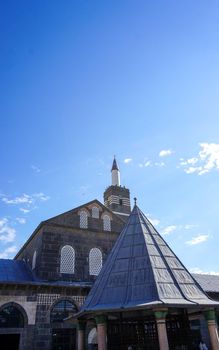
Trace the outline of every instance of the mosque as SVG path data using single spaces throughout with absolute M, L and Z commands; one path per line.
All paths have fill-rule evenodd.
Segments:
M 218 328 L 219 320 L 219 276 L 190 274 L 135 202 L 134 208 L 131 210 L 129 189 L 120 185 L 120 173 L 115 158 L 111 170 L 112 178 L 111 185 L 104 191 L 104 204 L 95 199 L 69 211 L 41 222 L 24 244 L 13 260 L 0 258 L 0 349 L 29 350 L 83 350 L 87 349 L 112 350 L 120 349 L 133 350 L 188 350 L 197 349 L 198 343 L 202 338 L 211 350 L 219 350 Z

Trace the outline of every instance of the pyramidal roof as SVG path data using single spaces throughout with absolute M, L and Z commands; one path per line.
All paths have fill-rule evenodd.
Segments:
M 150 222 L 137 206 L 136 204 L 133 210 L 126 225 L 121 233 L 100 273 L 83 306 L 81 312 L 104 310 L 136 309 L 149 307 L 159 305 L 176 306 L 193 306 L 197 305 L 201 306 L 214 305 L 219 304 L 210 299 L 194 279 Z
M 115 155 L 114 158 L 111 171 L 116 170 L 118 170 L 119 172 L 119 170 L 116 160 Z

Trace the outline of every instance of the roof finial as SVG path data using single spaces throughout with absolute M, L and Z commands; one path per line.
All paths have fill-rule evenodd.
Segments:
M 137 203 L 137 199 L 138 198 L 134 197 L 134 204 L 136 207 Z

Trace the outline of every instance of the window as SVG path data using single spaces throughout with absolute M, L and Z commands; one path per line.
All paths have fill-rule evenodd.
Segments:
M 55 304 L 51 311 L 50 317 L 51 323 L 62 322 L 71 317 L 76 313 L 77 313 L 77 309 L 75 305 L 71 302 L 67 300 L 62 300 Z
M 103 218 L 103 227 L 104 231 L 111 231 L 111 224 L 110 217 L 108 215 L 104 215 Z
M 61 273 L 72 274 L 74 274 L 75 260 L 75 253 L 74 248 L 69 245 L 65 245 L 67 246 L 62 247 L 61 252 L 60 270 Z
M 33 255 L 32 262 L 32 270 L 34 270 L 36 266 L 36 252 L 35 250 Z
M 89 271 L 90 275 L 95 275 L 96 277 L 99 273 L 102 267 L 102 254 L 100 250 L 101 249 L 96 248 L 92 248 L 90 251 L 89 256 Z
M 123 202 L 121 198 L 119 200 L 119 205 L 122 206 L 123 204 Z
M 99 209 L 95 206 L 93 206 L 92 209 L 92 217 L 95 218 L 99 218 Z
M 15 306 L 11 304 L 12 305 L 7 305 L 0 310 L 0 328 L 23 328 L 24 326 L 24 318 L 20 310 Z
M 87 228 L 88 226 L 88 216 L 86 211 L 81 211 L 80 214 L 80 228 Z

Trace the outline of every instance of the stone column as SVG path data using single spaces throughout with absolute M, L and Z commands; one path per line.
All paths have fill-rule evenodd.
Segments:
M 106 316 L 103 315 L 99 315 L 95 317 L 95 319 L 97 326 L 97 334 L 98 346 L 98 350 L 107 350 L 107 320 Z
M 156 319 L 158 335 L 159 342 L 159 346 L 160 350 L 169 350 L 168 337 L 167 338 L 166 324 L 166 320 L 167 310 L 165 309 L 157 309 L 159 310 L 154 310 L 155 317 Z
M 219 350 L 219 339 L 217 327 L 215 312 L 215 310 L 211 309 L 213 310 L 209 310 L 204 313 L 205 317 L 207 322 L 210 339 L 212 350 Z
M 85 337 L 86 321 L 84 320 L 78 320 L 77 325 L 77 350 L 85 350 Z

